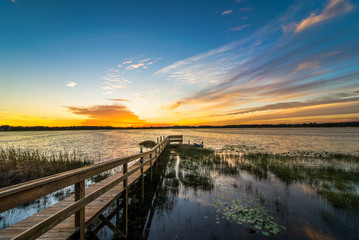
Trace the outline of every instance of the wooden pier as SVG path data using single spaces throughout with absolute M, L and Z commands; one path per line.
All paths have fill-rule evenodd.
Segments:
M 145 188 L 144 183 L 144 174 L 149 171 L 152 176 L 152 168 L 165 148 L 173 142 L 182 143 L 184 138 L 181 134 L 158 138 L 157 145 L 149 151 L 126 157 L 120 158 L 65 172 L 0 189 L 0 213 L 34 200 L 46 195 L 62 189 L 71 185 L 75 185 L 75 193 L 61 201 L 27 218 L 0 231 L 0 239 L 21 239 L 25 240 L 38 239 L 73 239 L 75 235 L 80 239 L 85 239 L 85 234 L 96 233 L 105 225 L 111 229 L 117 237 L 121 237 L 125 238 L 128 232 L 128 193 L 131 186 L 138 181 L 141 181 L 141 200 L 143 200 Z M 115 210 L 106 217 L 102 213 L 116 201 L 117 202 L 116 213 L 123 208 L 123 213 L 124 225 L 121 230 L 114 226 L 110 221 L 114 215 Z M 85 189 L 85 180 L 104 172 L 122 166 L 122 172 L 118 172 L 107 178 Z M 101 224 L 94 230 L 92 224 L 97 219 L 101 219 Z M 118 204 L 120 199 L 122 199 L 122 203 Z

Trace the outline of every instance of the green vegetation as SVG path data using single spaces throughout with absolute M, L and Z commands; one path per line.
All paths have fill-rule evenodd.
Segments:
M 198 160 L 203 160 L 201 159 L 205 156 L 212 155 L 214 154 L 214 150 L 212 149 L 203 148 L 195 147 L 191 145 L 183 144 L 176 144 L 178 145 L 173 145 L 174 150 L 179 154 L 182 159 L 186 159 L 186 158 Z
M 274 220 L 274 217 L 270 215 L 264 206 L 260 204 L 255 201 L 249 200 L 242 197 L 231 201 L 221 200 L 215 200 L 213 206 L 217 208 L 217 212 L 222 213 L 227 221 L 233 221 L 240 225 L 244 225 L 248 227 L 248 228 L 251 233 L 257 232 L 261 232 L 264 236 L 268 236 L 271 234 L 275 235 L 285 228 L 284 226 L 280 227 Z M 216 222 L 219 224 L 220 219 L 217 214 Z
M 359 183 L 359 156 L 347 154 L 324 152 L 307 152 L 301 151 L 278 154 L 269 153 L 259 149 L 242 146 L 227 146 L 219 152 L 218 156 L 221 162 L 228 162 L 229 159 L 235 160 L 235 164 L 238 169 L 245 170 L 249 172 L 260 179 L 265 179 L 269 178 L 269 173 L 273 174 L 279 179 L 288 185 L 294 183 L 302 183 L 311 187 L 319 194 L 324 197 L 335 207 L 347 209 L 359 213 L 359 195 L 356 189 Z
M 154 148 L 152 147 L 156 146 L 156 142 L 149 140 L 145 141 L 144 141 L 140 143 L 139 144 L 139 145 L 144 147 L 147 148 Z
M 35 179 L 62 172 L 89 165 L 91 164 L 91 162 L 79 157 L 75 150 L 73 153 L 63 152 L 48 154 L 41 152 L 38 150 L 27 150 L 17 149 L 10 147 L 6 149 L 0 148 L 0 187 L 3 187 Z

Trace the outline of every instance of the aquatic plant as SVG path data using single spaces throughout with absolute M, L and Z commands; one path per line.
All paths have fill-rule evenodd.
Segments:
M 255 201 L 244 198 L 238 198 L 230 201 L 222 200 L 214 200 L 213 207 L 217 208 L 217 212 L 223 215 L 226 220 L 235 222 L 240 225 L 243 225 L 248 227 L 249 232 L 253 233 L 255 232 L 259 232 L 265 236 L 274 235 L 279 233 L 281 230 L 286 228 L 284 226 L 280 226 L 275 222 L 274 217 L 270 215 L 266 208 L 259 203 Z M 216 223 L 219 224 L 220 223 L 220 219 L 217 214 L 216 219 Z
M 77 152 L 73 151 L 72 153 L 64 152 L 52 153 L 50 154 L 36 150 L 26 149 L 26 150 L 9 147 L 8 149 L 0 148 L 0 187 L 16 184 L 27 181 L 66 171 L 85 166 L 90 165 L 92 162 L 79 156 Z

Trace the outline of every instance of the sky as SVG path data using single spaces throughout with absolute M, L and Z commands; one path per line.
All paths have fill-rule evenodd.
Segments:
M 103 126 L 126 127 L 188 125 L 276 124 L 282 123 L 335 122 L 359 121 L 359 2 L 347 0 L 215 0 L 150 1 L 140 0 L 123 1 L 113 0 L 81 0 L 77 1 L 59 0 L 0 0 L 0 125 L 23 126 Z

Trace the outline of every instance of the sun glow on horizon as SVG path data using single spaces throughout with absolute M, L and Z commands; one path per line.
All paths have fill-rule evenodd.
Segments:
M 67 3 L 28 2 L 19 0 L 16 5 L 9 1 L 1 3 L 0 12 L 5 29 L 0 34 L 0 43 L 4 46 L 0 60 L 0 125 L 25 126 L 102 126 L 124 127 L 223 125 L 359 121 L 359 54 L 357 44 L 359 40 L 358 24 L 359 20 L 358 7 L 350 0 L 329 0 L 321 2 L 300 2 L 292 0 L 277 4 L 249 2 L 219 1 L 204 6 L 197 1 L 171 2 L 171 8 L 175 9 L 172 15 L 163 15 L 169 5 L 166 1 L 156 4 L 145 2 L 143 8 L 133 3 L 108 2 L 87 6 L 78 12 L 78 3 L 69 13 Z M 82 20 L 92 24 L 91 30 L 84 26 Z M 63 12 L 69 14 L 64 19 Z

